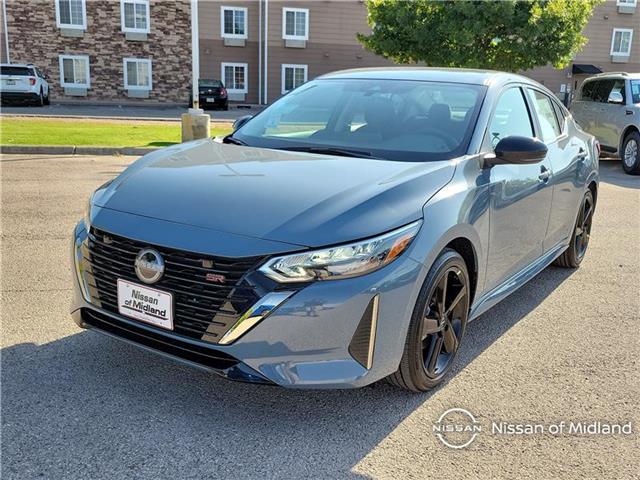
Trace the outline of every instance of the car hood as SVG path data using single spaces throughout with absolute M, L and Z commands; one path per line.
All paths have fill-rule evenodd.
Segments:
M 220 144 L 208 139 L 174 146 L 148 154 L 134 163 L 113 181 L 97 191 L 92 203 L 104 208 L 224 232 L 309 247 L 323 246 L 369 237 L 422 218 L 422 207 L 429 198 L 451 180 L 455 168 L 452 161 L 416 163 L 331 156 Z

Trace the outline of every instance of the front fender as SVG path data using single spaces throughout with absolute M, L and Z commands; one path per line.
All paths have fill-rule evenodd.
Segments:
M 484 283 L 489 227 L 489 187 L 484 175 L 489 175 L 481 167 L 480 157 L 472 157 L 462 161 L 458 164 L 452 181 L 432 197 L 423 208 L 424 224 L 411 249 L 412 258 L 429 268 L 441 252 L 453 241 L 461 238 L 466 240 L 472 245 L 475 258 L 476 286 L 475 299 Z

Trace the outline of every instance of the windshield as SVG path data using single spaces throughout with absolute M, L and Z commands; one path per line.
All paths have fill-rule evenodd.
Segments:
M 309 82 L 291 92 L 252 119 L 233 134 L 233 138 L 252 146 L 282 149 L 347 149 L 390 160 L 414 161 L 442 160 L 456 157 L 466 152 L 478 111 L 486 88 L 478 85 L 396 80 L 322 79 Z
M 631 80 L 630 84 L 631 84 L 632 103 L 636 104 L 640 104 L 640 80 Z

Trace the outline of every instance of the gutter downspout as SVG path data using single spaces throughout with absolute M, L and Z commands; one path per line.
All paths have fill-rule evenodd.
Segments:
M 264 50 L 264 105 L 268 104 L 268 27 L 269 23 L 268 16 L 269 0 L 265 0 L 265 24 L 264 29 L 265 33 Z
M 259 5 L 259 37 L 258 60 L 259 65 L 258 70 L 258 104 L 261 105 L 262 103 L 262 48 L 262 44 L 263 40 L 262 35 L 262 19 L 263 17 L 262 12 L 263 4 L 263 0 L 259 0 L 258 7 Z
M 6 0 L 2 0 L 2 5 L 3 25 L 5 37 L 6 59 L 7 63 L 11 63 L 10 59 L 9 46 L 9 39 L 7 25 L 6 4 Z

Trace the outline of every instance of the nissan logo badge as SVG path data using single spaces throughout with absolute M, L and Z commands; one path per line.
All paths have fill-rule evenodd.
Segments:
M 137 277 L 143 282 L 147 284 L 152 284 L 158 281 L 163 275 L 165 267 L 164 261 L 160 253 L 153 249 L 145 248 L 137 254 L 134 265 Z

